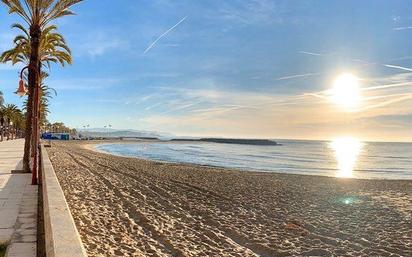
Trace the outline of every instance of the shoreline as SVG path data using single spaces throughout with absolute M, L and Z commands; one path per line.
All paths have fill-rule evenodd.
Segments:
M 301 175 L 249 172 L 182 164 L 170 164 L 132 158 L 114 156 L 85 149 L 82 142 L 56 142 L 48 151 L 89 256 L 145 256 L 149 255 L 166 256 L 270 256 L 310 255 L 315 256 L 407 256 L 411 254 L 412 236 L 412 181 L 342 179 Z
M 189 142 L 183 142 L 179 141 L 175 142 L 165 141 L 150 140 L 136 141 L 122 141 L 118 140 L 108 141 L 101 140 L 96 142 L 83 144 L 83 147 L 88 150 L 103 154 L 124 158 L 141 160 L 154 162 L 166 164 L 186 165 L 203 168 L 220 169 L 231 171 L 243 172 L 250 173 L 256 173 L 284 175 L 305 176 L 318 177 L 335 179 L 346 180 L 361 180 L 392 181 L 412 181 L 412 179 L 386 178 L 365 178 L 347 177 L 349 178 L 324 175 L 314 174 L 304 174 L 294 173 L 259 170 L 251 170 L 247 168 L 236 168 L 210 165 L 206 164 L 199 164 L 187 162 L 175 162 L 171 161 L 159 160 L 130 156 L 123 155 L 111 153 L 107 151 L 101 150 L 96 148 L 97 145 L 108 144 L 133 144 L 140 143 L 138 144 L 151 143 L 176 143 L 180 144 L 191 143 Z M 206 142 L 195 142 L 200 144 L 204 144 Z

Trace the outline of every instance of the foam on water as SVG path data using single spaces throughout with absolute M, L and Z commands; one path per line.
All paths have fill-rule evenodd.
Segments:
M 333 176 L 340 176 L 338 159 L 330 141 L 311 141 L 281 140 L 282 146 L 265 146 L 210 143 L 151 143 L 119 144 L 102 144 L 95 147 L 99 150 L 116 155 L 162 161 L 217 166 L 253 171 L 276 172 L 298 174 Z M 412 143 L 362 143 L 362 148 L 356 158 L 349 177 L 360 178 L 389 179 L 412 179 Z

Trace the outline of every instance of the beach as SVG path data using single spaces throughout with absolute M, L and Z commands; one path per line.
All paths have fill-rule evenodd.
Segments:
M 363 180 L 257 172 L 249 172 L 195 165 L 167 163 L 115 156 L 93 151 L 90 142 L 53 142 L 48 152 L 86 249 L 90 256 L 412 256 L 412 180 Z

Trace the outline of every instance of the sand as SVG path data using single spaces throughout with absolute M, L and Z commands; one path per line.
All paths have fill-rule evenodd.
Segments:
M 191 165 L 162 163 L 131 158 L 118 157 L 86 149 L 83 142 L 56 142 L 48 151 L 89 256 L 412 256 L 412 181 L 361 180 L 267 173 L 247 172 Z

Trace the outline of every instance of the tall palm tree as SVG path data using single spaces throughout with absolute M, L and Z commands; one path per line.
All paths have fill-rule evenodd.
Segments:
M 29 27 L 27 35 L 29 40 L 28 70 L 29 99 L 28 100 L 29 104 L 27 112 L 26 129 L 26 135 L 31 134 L 32 130 L 32 120 L 34 125 L 34 135 L 33 142 L 35 146 L 35 151 L 37 151 L 38 139 L 38 129 L 37 118 L 39 89 L 40 85 L 41 64 L 42 60 L 41 55 L 41 44 L 43 33 L 47 27 L 52 21 L 61 17 L 74 14 L 69 8 L 83 0 L 1 0 L 9 9 L 9 13 L 16 13 L 26 22 Z M 25 149 L 23 162 L 25 171 L 29 171 L 30 157 L 30 139 L 27 135 L 25 145 Z M 37 179 L 36 176 L 37 154 L 35 153 L 36 158 L 34 162 L 33 177 L 32 183 L 35 184 Z
M 13 125 L 16 126 L 16 120 L 18 123 L 18 121 L 22 115 L 21 111 L 16 105 L 12 104 L 6 104 L 2 109 L 2 116 L 5 117 L 14 123 Z M 9 123 L 9 127 L 7 133 L 7 139 L 9 139 L 11 133 L 11 135 L 12 139 L 15 132 L 13 128 L 12 130 Z
M 20 112 L 19 108 L 14 104 L 6 104 L 2 109 L 4 115 L 12 119 L 14 117 L 15 117 L 17 112 Z
M 42 73 L 41 79 L 40 94 L 40 102 L 38 115 L 40 127 L 45 126 L 47 122 L 47 115 L 50 113 L 49 108 L 49 103 L 50 99 L 57 95 L 57 91 L 54 89 L 44 84 L 44 80 L 48 75 L 47 73 L 43 72 Z M 26 111 L 28 107 L 28 100 L 26 99 L 23 103 L 23 110 Z
M 52 25 L 44 28 L 40 41 L 39 54 L 40 63 L 46 67 L 50 67 L 51 63 L 58 63 L 64 66 L 72 63 L 71 51 L 62 35 L 56 32 L 57 26 Z M 11 62 L 13 65 L 17 63 L 29 64 L 30 60 L 30 45 L 31 45 L 29 32 L 20 24 L 13 24 L 12 28 L 18 29 L 22 34 L 16 36 L 14 40 L 14 47 L 2 53 L 0 60 L 3 62 Z
M 42 65 L 46 67 L 50 67 L 51 63 L 58 63 L 63 66 L 66 64 L 72 64 L 71 52 L 66 43 L 65 39 L 58 33 L 56 33 L 56 26 L 48 26 L 43 31 L 40 43 L 39 55 Z M 29 63 L 30 53 L 30 38 L 29 33 L 21 24 L 13 24 L 12 27 L 18 29 L 22 34 L 15 37 L 14 42 L 15 46 L 11 49 L 4 52 L 0 57 L 0 61 L 5 62 L 11 62 L 12 64 L 21 63 L 26 65 Z M 39 80 L 40 86 L 39 94 L 41 95 L 42 91 L 42 86 L 44 79 L 49 75 L 45 72 L 41 72 Z M 30 113 L 32 104 L 32 99 L 29 94 L 29 99 L 24 105 L 27 111 Z M 31 141 L 32 133 L 27 133 L 26 138 L 27 142 Z M 42 100 L 40 100 L 39 114 L 38 119 L 42 116 L 41 112 Z M 37 145 L 32 144 L 31 148 L 33 153 Z M 27 76 L 24 77 L 27 81 Z M 41 96 L 38 98 L 42 99 Z

